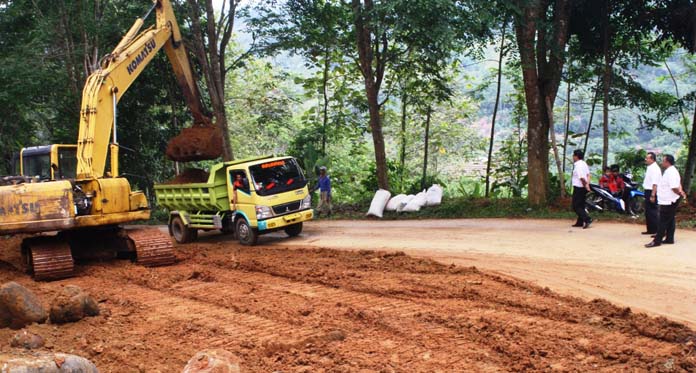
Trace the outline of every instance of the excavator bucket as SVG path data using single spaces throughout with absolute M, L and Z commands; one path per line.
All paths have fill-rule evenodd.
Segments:
M 192 127 L 183 129 L 181 133 L 169 141 L 166 151 L 167 157 L 172 160 L 182 162 L 206 160 L 210 160 L 218 158 L 222 155 L 223 149 L 223 144 L 222 133 L 218 127 L 209 125 L 195 125 Z

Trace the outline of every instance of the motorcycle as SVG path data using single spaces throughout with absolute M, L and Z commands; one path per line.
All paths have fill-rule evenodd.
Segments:
M 639 184 L 633 181 L 631 172 L 630 173 L 625 174 L 625 184 L 626 192 L 625 192 L 628 196 L 628 201 L 627 212 L 632 215 L 635 216 L 643 214 L 645 211 L 645 193 L 639 189 Z
M 626 205 L 622 198 L 614 196 L 607 190 L 596 184 L 591 183 L 590 186 L 591 191 L 587 193 L 585 201 L 587 211 L 614 211 L 622 213 L 626 212 Z
M 605 189 L 596 184 L 590 184 L 591 191 L 586 196 L 586 208 L 588 211 L 615 211 L 621 213 L 627 213 L 634 217 L 644 213 L 644 200 L 645 196 L 643 191 L 638 190 L 638 184 L 632 181 L 631 173 L 624 175 L 625 188 L 624 195 L 628 201 L 628 205 L 624 200 L 623 196 L 615 196 Z

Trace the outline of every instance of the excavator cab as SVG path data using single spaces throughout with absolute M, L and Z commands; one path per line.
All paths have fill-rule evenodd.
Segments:
M 76 179 L 77 160 L 76 156 L 77 146 L 75 145 L 51 144 L 53 145 L 36 146 L 23 148 L 20 152 L 17 162 L 15 171 L 19 171 L 19 175 L 27 177 L 36 178 L 41 181 L 49 181 L 69 179 Z

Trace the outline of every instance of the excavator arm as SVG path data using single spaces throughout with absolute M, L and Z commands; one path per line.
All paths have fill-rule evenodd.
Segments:
M 178 84 L 182 89 L 184 97 L 194 119 L 194 126 L 207 129 L 205 140 L 199 140 L 195 145 L 200 149 L 189 149 L 181 148 L 173 152 L 167 151 L 168 156 L 174 160 L 215 159 L 220 156 L 222 149 L 222 141 L 218 130 L 212 126 L 211 121 L 205 114 L 196 82 L 173 10 L 169 0 L 153 0 L 153 7 L 141 18 L 137 19 L 128 32 L 111 53 L 107 55 L 101 60 L 99 69 L 89 76 L 83 90 L 77 153 L 77 179 L 94 179 L 103 177 L 106 164 L 108 150 L 111 149 L 111 177 L 118 175 L 117 102 L 138 77 L 160 49 L 164 48 L 167 55 L 172 64 Z M 156 15 L 156 24 L 142 31 L 145 20 L 153 10 Z

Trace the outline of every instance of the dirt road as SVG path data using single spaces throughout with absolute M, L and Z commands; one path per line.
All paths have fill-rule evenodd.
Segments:
M 677 231 L 676 244 L 648 250 L 642 246 L 651 239 L 641 235 L 642 225 L 597 222 L 588 230 L 572 228 L 567 221 L 544 220 L 470 219 L 466 220 L 384 221 L 319 221 L 308 224 L 303 237 L 282 243 L 289 246 L 302 247 L 312 246 L 351 249 L 402 250 L 411 255 L 432 258 L 442 262 L 497 271 L 523 279 L 564 294 L 580 296 L 587 299 L 602 298 L 636 309 L 664 316 L 696 326 L 696 231 Z M 272 242 L 276 239 L 268 237 L 265 242 Z
M 519 279 L 474 268 L 451 265 L 390 251 L 321 249 L 308 246 L 391 248 L 385 242 L 392 240 L 404 243 L 402 248 L 415 250 L 425 243 L 429 249 L 418 254 L 441 255 L 441 260 L 468 245 L 485 252 L 484 243 L 515 241 L 494 225 L 507 221 L 427 222 L 321 222 L 310 224 L 306 236 L 295 240 L 265 237 L 258 247 L 243 247 L 219 234 L 203 236 L 199 242 L 176 246 L 177 264 L 168 267 L 145 268 L 124 260 L 77 263 L 77 277 L 53 282 L 34 282 L 21 271 L 18 237 L 0 239 L 0 282 L 17 281 L 32 290 L 47 306 L 64 285 L 78 285 L 98 299 L 102 315 L 63 325 L 31 325 L 27 329 L 46 338 L 48 350 L 79 354 L 93 360 L 103 372 L 178 372 L 199 349 L 222 348 L 238 355 L 246 372 L 429 372 L 496 371 L 664 371 L 688 372 L 696 370 L 695 331 L 671 320 L 651 317 L 601 300 L 588 301 L 559 294 Z M 488 226 L 486 238 L 461 234 L 477 225 Z M 14 330 L 0 329 L 0 349 L 5 352 Z M 456 254 L 456 261 L 479 263 L 481 253 L 471 250 L 463 258 Z M 532 237 L 529 228 L 519 230 Z M 427 239 L 435 231 L 439 239 Z

